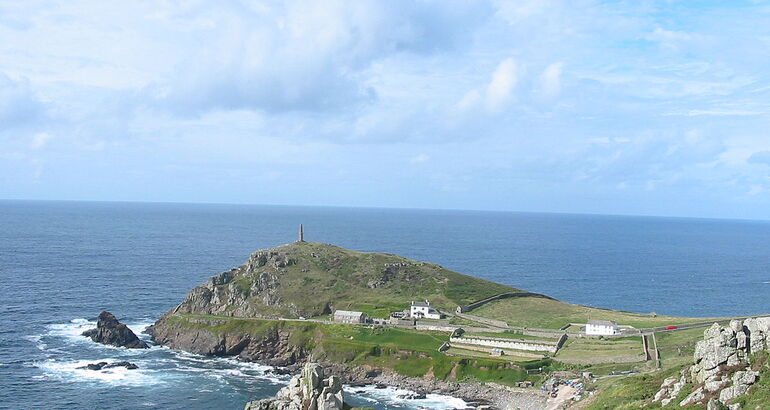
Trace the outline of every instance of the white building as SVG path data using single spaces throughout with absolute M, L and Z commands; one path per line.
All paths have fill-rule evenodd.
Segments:
M 418 319 L 422 318 L 431 319 L 441 319 L 442 315 L 437 310 L 433 308 L 427 300 L 423 302 L 412 302 L 410 309 L 410 317 Z
M 336 310 L 334 313 L 334 322 L 338 323 L 353 324 L 362 324 L 367 322 L 368 318 L 366 314 L 362 312 L 341 310 Z
M 595 320 L 589 320 L 586 326 L 586 335 L 615 335 L 619 333 L 619 328 L 616 322 L 611 321 Z

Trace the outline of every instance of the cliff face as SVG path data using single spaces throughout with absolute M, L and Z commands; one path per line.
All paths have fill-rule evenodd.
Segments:
M 290 258 L 288 250 L 260 250 L 251 255 L 245 264 L 214 276 L 205 283 L 191 290 L 184 301 L 171 312 L 176 313 L 222 315 L 244 317 L 276 317 L 282 313 L 291 316 L 297 316 L 301 313 L 292 302 L 285 303 L 280 293 L 281 283 L 280 277 L 294 261 Z M 302 312 L 322 314 L 328 311 L 328 306 L 316 306 L 317 312 Z
M 229 331 L 217 331 L 217 321 L 200 321 L 198 326 L 193 325 L 188 321 L 181 321 L 169 316 L 164 316 L 153 327 L 151 333 L 154 342 L 176 349 L 198 354 L 222 356 L 235 356 L 248 361 L 256 361 L 270 365 L 279 366 L 286 366 L 295 364 L 306 358 L 308 353 L 304 346 L 293 343 L 291 339 L 292 331 L 283 329 L 279 326 L 269 326 L 258 333 L 252 332 L 241 332 L 236 329 Z

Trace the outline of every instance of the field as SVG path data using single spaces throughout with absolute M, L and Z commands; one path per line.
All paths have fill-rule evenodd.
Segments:
M 644 361 L 643 349 L 641 337 L 627 337 L 625 338 L 599 339 L 587 338 L 569 338 L 564 345 L 555 356 L 556 360 L 568 361 L 571 363 L 579 363 L 583 362 L 587 364 L 616 361 L 620 361 L 629 360 L 635 357 L 639 359 L 634 361 Z
M 535 328 L 558 329 L 569 323 L 585 323 L 589 320 L 606 320 L 615 321 L 620 325 L 628 325 L 639 328 L 663 326 L 673 324 L 681 324 L 699 322 L 705 319 L 662 316 L 653 316 L 646 314 L 611 310 L 571 304 L 551 299 L 536 297 L 522 297 L 505 299 L 489 303 L 474 310 L 469 314 L 504 321 L 513 326 Z

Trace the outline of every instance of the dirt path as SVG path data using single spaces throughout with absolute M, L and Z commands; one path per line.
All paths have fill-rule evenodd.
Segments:
M 549 397 L 546 402 L 546 406 L 545 410 L 556 410 L 560 408 L 565 403 L 571 401 L 575 394 L 578 390 L 570 386 L 566 385 L 559 385 L 559 390 L 556 398 Z

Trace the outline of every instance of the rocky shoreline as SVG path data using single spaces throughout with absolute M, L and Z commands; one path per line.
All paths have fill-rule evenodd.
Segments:
M 508 408 L 524 410 L 534 410 L 546 408 L 547 394 L 539 390 L 531 389 L 515 388 L 494 383 L 460 382 L 450 382 L 429 378 L 416 378 L 404 376 L 388 370 L 378 369 L 367 366 L 354 366 L 331 363 L 322 363 L 326 370 L 331 374 L 338 376 L 345 384 L 354 386 L 373 385 L 381 385 L 409 390 L 421 394 L 435 393 L 462 399 L 471 407 L 479 407 L 488 406 L 493 409 L 504 409 Z
M 230 333 L 218 335 L 204 328 L 192 328 L 185 326 L 176 326 L 165 315 L 147 330 L 155 343 L 176 349 L 198 354 L 233 357 L 245 361 L 258 363 L 276 367 L 276 373 L 298 373 L 304 364 L 313 359 L 305 349 L 291 344 L 291 333 L 279 330 L 272 331 L 259 337 L 243 334 Z M 472 406 L 489 406 L 489 408 L 517 408 L 523 410 L 535 410 L 544 408 L 548 396 L 543 392 L 533 389 L 514 388 L 494 383 L 458 382 L 444 381 L 431 378 L 417 378 L 404 376 L 387 369 L 376 368 L 369 366 L 358 366 L 319 360 L 329 374 L 339 377 L 344 384 L 356 386 L 373 385 L 381 385 L 413 391 L 419 394 L 435 393 L 462 399 Z M 211 321 L 206 321 L 206 325 L 211 325 Z

